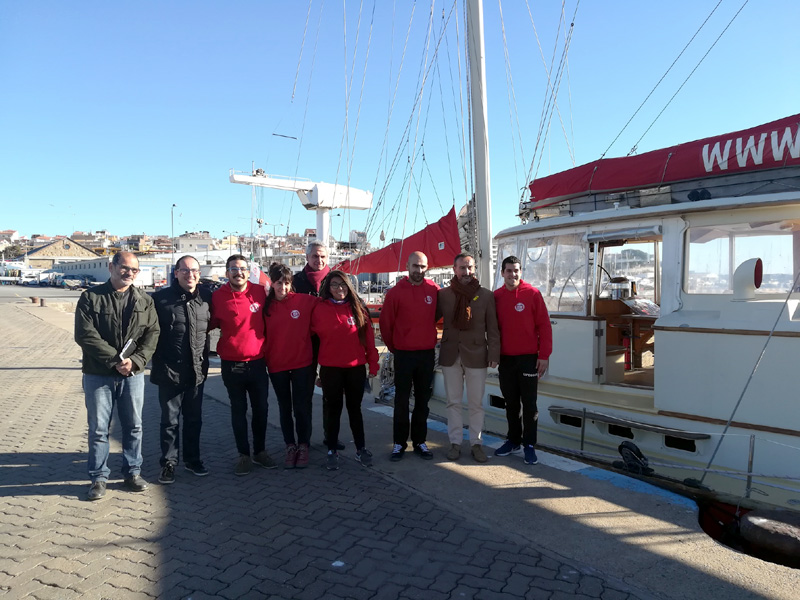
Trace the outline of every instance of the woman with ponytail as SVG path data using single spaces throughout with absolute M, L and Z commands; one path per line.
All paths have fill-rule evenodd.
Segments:
M 378 374 L 378 354 L 375 344 L 372 324 L 366 307 L 358 296 L 345 273 L 334 270 L 327 275 L 320 287 L 320 302 L 312 317 L 312 331 L 320 337 L 319 361 L 321 385 L 329 407 L 325 427 L 328 443 L 327 469 L 334 470 L 339 469 L 339 456 L 336 448 L 343 405 L 346 406 L 356 449 L 356 458 L 364 466 L 372 466 L 372 454 L 365 446 L 365 437 L 361 406 L 368 369 L 370 378 Z
M 264 306 L 266 362 L 279 406 L 281 428 L 286 446 L 285 468 L 304 468 L 308 466 L 311 429 L 311 373 L 313 360 L 310 328 L 312 315 L 319 301 L 316 297 L 304 294 L 297 294 L 292 291 L 292 271 L 283 264 L 273 263 L 268 271 L 272 284 Z

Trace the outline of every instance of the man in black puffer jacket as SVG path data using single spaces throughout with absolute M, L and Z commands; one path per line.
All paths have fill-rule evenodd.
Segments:
M 161 463 L 162 470 L 158 482 L 169 485 L 175 481 L 174 471 L 178 463 L 179 417 L 183 413 L 183 458 L 186 469 L 199 477 L 209 474 L 201 461 L 199 442 L 202 423 L 202 405 L 204 384 L 208 370 L 209 342 L 209 324 L 211 313 L 211 291 L 198 285 L 200 273 L 199 263 L 194 257 L 184 256 L 177 261 L 172 285 L 155 293 L 153 297 L 161 331 L 151 368 L 151 382 L 159 386 L 159 399 L 162 413 L 160 429 Z

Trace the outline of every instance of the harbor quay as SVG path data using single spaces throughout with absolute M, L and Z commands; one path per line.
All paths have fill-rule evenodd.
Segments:
M 390 462 L 392 410 L 367 393 L 363 404 L 367 444 L 376 457 L 372 469 L 358 465 L 344 415 L 341 440 L 347 445 L 339 471 L 326 471 L 319 398 L 315 398 L 311 464 L 307 469 L 258 469 L 243 478 L 233 475 L 236 456 L 226 392 L 217 367 L 210 370 L 203 410 L 202 457 L 211 474 L 201 478 L 179 467 L 174 485 L 158 485 L 160 412 L 155 385 L 147 384 L 143 420 L 144 477 L 151 485 L 145 493 L 133 494 L 122 488 L 119 431 L 113 428 L 108 496 L 100 502 L 88 502 L 86 414 L 81 386 L 80 350 L 72 338 L 73 314 L 54 305 L 40 306 L 23 297 L 0 300 L 0 598 L 351 599 L 460 599 L 795 598 L 800 580 L 797 571 L 740 554 L 708 538 L 698 527 L 696 509 L 683 498 L 542 451 L 539 466 L 524 465 L 520 457 L 492 458 L 483 465 L 464 457 L 456 463 L 444 459 L 448 440 L 443 425 L 432 419 L 428 442 L 435 460 L 425 462 L 409 452 L 401 462 Z M 278 406 L 271 394 L 266 448 L 281 465 L 284 447 L 278 424 Z M 487 435 L 487 452 L 503 440 Z

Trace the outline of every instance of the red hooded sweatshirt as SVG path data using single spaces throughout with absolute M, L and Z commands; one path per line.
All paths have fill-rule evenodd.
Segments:
M 405 351 L 426 350 L 434 348 L 437 342 L 436 320 L 435 316 L 439 286 L 433 281 L 426 279 L 418 285 L 413 285 L 407 275 L 387 292 L 380 316 L 380 326 L 381 336 L 389 351 L 401 350 Z
M 212 294 L 212 312 L 211 329 L 219 327 L 221 332 L 216 350 L 221 359 L 229 361 L 245 362 L 263 358 L 264 352 L 265 330 L 263 315 L 263 308 L 266 298 L 266 293 L 264 287 L 247 282 L 245 289 L 239 293 L 232 289 L 230 283 L 226 283 Z
M 540 291 L 524 281 L 520 281 L 519 287 L 512 291 L 508 290 L 505 285 L 494 291 L 497 317 L 501 340 L 501 355 L 517 356 L 527 354 L 538 354 L 539 359 L 548 360 L 552 352 L 552 329 L 548 312 Z
M 375 344 L 372 323 L 368 320 L 366 330 L 366 347 L 361 343 L 349 301 L 338 305 L 331 300 L 324 300 L 319 303 L 312 315 L 312 331 L 320 337 L 320 345 L 318 361 L 321 366 L 347 368 L 369 363 L 369 372 L 372 376 L 378 373 L 378 354 Z
M 272 373 L 302 368 L 311 365 L 313 357 L 310 329 L 312 314 L 320 301 L 316 296 L 291 292 L 281 301 L 273 299 L 264 315 L 266 328 L 266 346 L 265 353 L 268 369 Z

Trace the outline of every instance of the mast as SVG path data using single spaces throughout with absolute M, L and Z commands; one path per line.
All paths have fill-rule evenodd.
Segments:
M 468 58 L 470 70 L 470 92 L 471 96 L 475 191 L 475 203 L 477 216 L 478 248 L 476 257 L 478 276 L 483 286 L 492 289 L 494 285 L 492 253 L 490 181 L 489 168 L 486 88 L 485 73 L 485 54 L 482 0 L 467 0 L 467 16 Z

